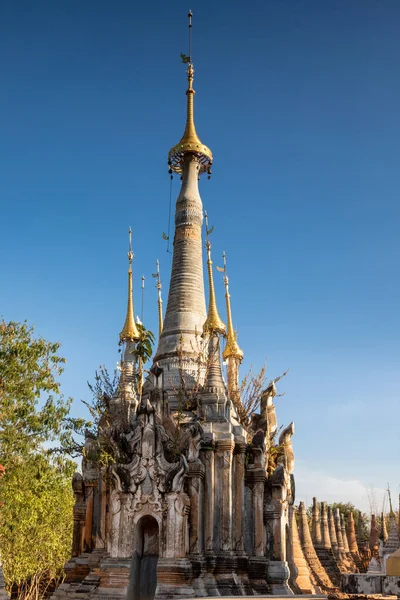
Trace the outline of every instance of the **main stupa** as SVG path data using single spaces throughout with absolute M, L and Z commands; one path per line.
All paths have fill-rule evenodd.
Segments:
M 209 174 L 213 160 L 211 150 L 201 142 L 196 132 L 194 116 L 194 67 L 190 55 L 187 59 L 187 97 L 186 126 L 182 139 L 169 151 L 169 170 L 181 175 L 181 188 L 176 202 L 172 268 L 165 319 L 160 309 L 159 339 L 149 375 L 143 385 L 137 374 L 140 368 L 137 349 L 141 333 L 134 319 L 131 247 L 129 253 L 127 316 L 120 336 L 122 348 L 121 379 L 115 396 L 109 399 L 109 417 L 102 426 L 102 436 L 108 436 L 122 449 L 112 464 L 103 467 L 91 457 L 91 448 L 96 441 L 89 437 L 86 441 L 82 472 L 75 475 L 73 481 L 75 497 L 72 559 L 66 564 L 66 580 L 54 594 L 59 598 L 122 598 L 144 600 L 202 596 L 272 594 L 290 595 L 297 576 L 293 555 L 292 534 L 294 491 L 292 437 L 294 425 L 284 428 L 277 441 L 277 422 L 274 405 L 275 381 L 270 383 L 257 399 L 258 412 L 248 412 L 241 396 L 238 371 L 243 358 L 233 326 L 226 263 L 224 276 L 227 326 L 222 320 L 217 308 L 208 226 L 205 241 L 202 236 L 204 213 L 199 191 L 199 181 L 204 174 Z M 206 245 L 209 295 L 207 311 L 203 273 L 203 241 Z M 227 382 L 222 376 L 222 356 L 227 365 Z

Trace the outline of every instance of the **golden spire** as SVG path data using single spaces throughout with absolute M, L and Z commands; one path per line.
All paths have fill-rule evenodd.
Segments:
M 216 333 L 225 334 L 226 327 L 219 315 L 216 303 L 214 284 L 213 278 L 211 254 L 211 244 L 209 240 L 209 235 L 214 228 L 208 229 L 208 216 L 205 212 L 206 237 L 207 239 L 206 244 L 208 260 L 207 261 L 209 280 L 209 302 L 207 318 L 202 329 L 204 333 Z
M 228 325 L 227 334 L 226 345 L 224 350 L 222 354 L 224 360 L 231 358 L 236 358 L 241 362 L 243 358 L 244 354 L 240 348 L 237 342 L 237 337 L 236 333 L 233 328 L 231 310 L 229 288 L 229 282 L 227 274 L 226 261 L 226 255 L 224 251 L 223 255 L 224 265 L 223 272 L 225 273 L 224 277 L 224 281 L 226 293 L 225 295 L 226 299 L 227 319 L 227 327 Z
M 156 264 L 157 268 L 157 272 L 151 276 L 154 276 L 152 277 L 157 278 L 156 288 L 157 286 L 158 294 L 158 312 L 159 332 L 159 336 L 160 338 L 162 332 L 163 326 L 162 302 L 161 291 L 162 286 L 161 284 L 160 273 L 159 262 L 157 258 Z
M 134 255 L 132 251 L 132 231 L 130 227 L 129 232 L 129 245 L 128 258 L 129 262 L 128 277 L 128 295 L 127 312 L 124 326 L 120 334 L 120 342 L 133 341 L 137 341 L 140 337 L 134 318 L 133 291 L 132 268 L 132 262 Z
M 200 173 L 206 172 L 211 173 L 211 167 L 213 159 L 211 150 L 201 142 L 197 134 L 194 121 L 194 96 L 195 92 L 193 88 L 194 68 L 192 61 L 191 43 L 192 21 L 192 11 L 188 13 L 189 21 L 190 56 L 181 54 L 182 62 L 188 63 L 187 75 L 188 81 L 188 87 L 186 92 L 187 98 L 187 110 L 186 125 L 184 133 L 179 143 L 172 148 L 169 152 L 168 162 L 172 170 L 178 173 L 182 173 L 182 167 L 184 156 L 189 153 L 196 155 L 200 165 Z

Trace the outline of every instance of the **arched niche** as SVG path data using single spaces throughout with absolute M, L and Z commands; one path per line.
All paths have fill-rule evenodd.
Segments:
M 159 541 L 160 535 L 159 528 L 159 524 L 156 518 L 150 515 L 144 515 L 135 523 L 134 534 L 134 548 L 129 583 L 126 600 L 153 600 L 155 594 L 157 583 L 157 565 L 159 553 Z
M 136 551 L 140 557 L 147 556 L 159 556 L 159 526 L 157 520 L 152 515 L 145 515 L 140 518 L 136 524 L 134 536 L 134 552 Z

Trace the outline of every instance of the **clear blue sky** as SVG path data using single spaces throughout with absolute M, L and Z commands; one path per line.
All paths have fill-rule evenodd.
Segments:
M 133 225 L 136 287 L 146 275 L 145 324 L 156 331 L 156 292 L 151 274 L 160 258 L 165 308 L 171 262 L 161 235 L 168 227 L 169 180 L 166 154 L 184 133 L 185 77 L 179 54 L 187 51 L 187 10 L 194 12 L 194 49 L 197 129 L 202 140 L 212 148 L 215 160 L 212 179 L 201 181 L 201 195 L 215 229 L 212 242 L 215 264 L 222 249 L 227 251 L 235 325 L 245 354 L 244 372 L 252 362 L 258 369 L 267 355 L 271 378 L 290 368 L 279 390 L 287 393 L 277 401 L 281 424 L 294 420 L 299 499 L 348 499 L 367 507 L 363 485 L 383 489 L 390 480 L 394 492 L 399 492 L 400 302 L 399 264 L 400 6 L 399 0 L 276 0 L 201 2 L 131 2 L 22 0 L 0 4 L 0 205 L 0 311 L 6 319 L 29 320 L 45 338 L 61 341 L 68 364 L 63 381 L 64 394 L 76 397 L 75 414 L 81 410 L 78 398 L 88 397 L 86 383 L 100 362 L 112 367 L 118 359 L 117 344 L 125 313 L 127 228 Z M 223 282 L 217 278 L 220 308 L 223 315 Z M 179 180 L 174 178 L 173 196 L 178 194 Z

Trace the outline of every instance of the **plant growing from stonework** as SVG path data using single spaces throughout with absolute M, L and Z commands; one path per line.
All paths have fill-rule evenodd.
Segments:
M 280 431 L 281 432 L 285 426 L 281 425 L 276 431 L 273 436 L 270 436 L 268 449 L 267 456 L 267 474 L 272 475 L 278 465 L 278 460 L 282 455 L 284 451 L 284 446 L 278 443 Z
M 179 345 L 177 351 L 179 382 L 179 386 L 175 386 L 171 378 L 169 382 L 177 399 L 177 407 L 172 416 L 167 405 L 165 409 L 163 417 L 163 424 L 169 436 L 170 441 L 168 449 L 171 455 L 171 461 L 179 457 L 187 441 L 187 434 L 181 426 L 184 422 L 188 412 L 194 415 L 198 415 L 198 405 L 202 381 L 206 381 L 210 367 L 214 360 L 216 353 L 219 353 L 219 344 L 210 355 L 208 349 L 208 344 L 209 340 L 208 336 L 200 336 L 196 333 L 194 343 L 191 342 L 192 356 L 187 356 L 183 349 L 183 338 L 180 339 Z M 188 376 L 187 371 L 188 365 L 193 365 L 193 375 Z
M 240 392 L 239 397 L 240 399 L 241 411 L 248 419 L 251 414 L 257 411 L 260 404 L 262 392 L 265 389 L 267 377 L 266 375 L 267 363 L 265 362 L 258 373 L 253 372 L 253 366 L 251 365 L 248 372 L 244 376 L 240 385 Z
M 125 434 L 129 434 L 131 419 L 130 411 L 131 401 L 126 396 L 124 377 L 125 373 L 122 361 L 119 369 L 111 375 L 105 366 L 100 366 L 95 375 L 94 384 L 87 383 L 92 396 L 90 401 L 81 400 L 90 414 L 90 420 L 69 417 L 65 419 L 67 427 L 61 438 L 63 452 L 78 457 L 83 455 L 84 459 L 100 468 L 106 467 L 114 464 L 123 464 L 130 461 Z M 153 345 L 155 340 L 154 334 L 138 322 L 139 338 L 132 353 L 136 362 L 139 366 L 136 376 L 139 390 L 139 402 L 141 401 L 144 366 L 151 357 Z M 113 401 L 118 397 L 118 413 L 114 412 Z
M 132 353 L 138 365 L 137 381 L 140 399 L 142 394 L 142 385 L 144 373 L 144 367 L 147 361 L 151 358 L 155 341 L 155 336 L 151 331 L 146 329 L 142 323 L 137 323 L 137 328 L 139 332 L 139 338 Z
M 92 397 L 90 401 L 81 400 L 89 412 L 90 419 L 66 417 L 66 430 L 61 437 L 61 451 L 75 457 L 81 457 L 101 468 L 117 462 L 125 463 L 128 459 L 126 450 L 121 443 L 121 434 L 129 432 L 129 414 L 128 407 L 129 401 L 124 398 L 123 386 L 121 386 L 121 375 L 117 369 L 111 375 L 106 367 L 101 365 L 95 373 L 94 383 L 88 383 L 88 387 Z M 120 400 L 118 419 L 116 419 L 112 409 L 112 399 L 118 395 Z
M 267 376 L 267 365 L 266 360 L 259 372 L 255 373 L 251 364 L 248 371 L 243 378 L 239 388 L 239 392 L 233 400 L 238 412 L 239 419 L 243 426 L 247 428 L 251 422 L 251 415 L 259 410 L 261 399 L 266 388 Z M 287 375 L 288 369 L 283 374 L 271 381 L 270 385 L 274 384 Z M 276 393 L 274 397 L 280 397 L 285 395 Z

